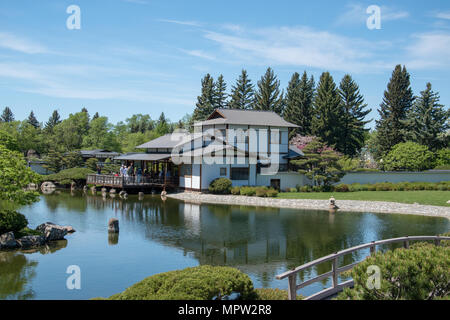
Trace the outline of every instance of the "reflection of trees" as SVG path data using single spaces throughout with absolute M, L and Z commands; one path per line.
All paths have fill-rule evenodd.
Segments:
M 34 293 L 32 289 L 27 287 L 31 279 L 35 277 L 36 274 L 35 269 L 38 263 L 36 261 L 28 260 L 24 254 L 16 252 L 0 252 L 0 299 L 30 299 L 34 297 Z
M 49 195 L 42 196 L 47 207 L 51 212 L 55 212 L 59 208 L 64 208 L 68 210 L 79 212 L 86 212 L 87 208 L 87 201 L 80 201 L 80 198 L 78 196 L 74 197 L 68 192 L 62 192 L 58 191 Z M 82 195 L 82 192 L 76 192 L 77 195 Z
M 29 287 L 31 281 L 36 275 L 36 268 L 39 262 L 27 258 L 26 254 L 38 252 L 42 254 L 51 254 L 67 246 L 67 240 L 62 240 L 60 241 L 55 241 L 41 247 L 22 251 L 12 251 L 0 252 L 0 299 L 12 299 L 16 300 L 21 299 L 34 299 L 35 294 L 31 287 Z

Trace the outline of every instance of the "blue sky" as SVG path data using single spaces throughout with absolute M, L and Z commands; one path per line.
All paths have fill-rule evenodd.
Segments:
M 65 117 L 86 107 L 91 114 L 97 112 L 108 117 L 113 124 L 136 113 L 147 113 L 156 119 L 162 111 L 174 122 L 193 110 L 200 91 L 200 80 L 207 73 L 217 76 L 223 74 L 230 90 L 242 68 L 246 69 L 255 84 L 269 65 L 274 69 L 285 89 L 293 72 L 307 71 L 318 80 L 322 71 L 330 71 L 337 84 L 346 73 L 351 74 L 358 83 L 366 101 L 373 110 L 371 118 L 379 117 L 376 112 L 395 64 L 405 64 L 411 74 L 412 88 L 417 95 L 429 80 L 441 96 L 441 102 L 448 107 L 450 103 L 450 4 L 447 0 L 413 1 L 293 1 L 233 1 L 194 0 L 188 1 L 122 0 L 2 0 L 0 4 L 0 108 L 11 107 L 17 119 L 25 119 L 32 109 L 40 122 L 45 122 L 55 108 Z M 77 4 L 81 10 L 81 30 L 69 30 L 66 26 L 67 6 Z M 368 30 L 366 7 L 377 4 L 381 9 L 381 30 Z

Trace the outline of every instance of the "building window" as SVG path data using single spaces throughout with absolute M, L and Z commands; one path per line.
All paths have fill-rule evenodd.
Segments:
M 231 180 L 248 180 L 249 178 L 249 168 L 247 167 L 245 168 L 231 168 Z
M 192 166 L 190 165 L 184 165 L 180 167 L 180 176 L 191 176 L 192 174 Z
M 220 168 L 220 176 L 226 176 L 227 174 L 227 168 Z

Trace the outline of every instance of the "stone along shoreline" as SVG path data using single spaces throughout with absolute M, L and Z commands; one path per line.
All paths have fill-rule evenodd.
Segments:
M 298 209 L 321 210 L 329 210 L 330 200 L 287 199 L 253 197 L 229 195 L 218 195 L 188 192 L 181 193 L 169 194 L 166 196 L 172 198 L 187 202 L 234 205 L 255 206 Z M 450 219 L 450 207 L 399 203 L 393 202 L 371 201 L 341 200 L 336 200 L 336 204 L 339 208 L 339 211 L 364 212 L 404 214 L 418 215 L 436 217 L 442 217 Z

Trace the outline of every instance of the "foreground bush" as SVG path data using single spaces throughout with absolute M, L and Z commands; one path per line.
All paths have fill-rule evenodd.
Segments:
M 28 224 L 26 217 L 22 214 L 18 212 L 11 210 L 0 210 L 0 235 L 4 233 L 12 231 L 16 234 L 21 230 L 25 228 Z
M 429 243 L 419 243 L 412 245 L 410 249 L 398 249 L 384 253 L 379 252 L 375 255 L 368 258 L 363 262 L 355 267 L 351 273 L 356 285 L 353 289 L 346 288 L 343 292 L 338 295 L 337 299 L 366 300 L 424 300 L 448 298 L 450 294 L 450 247 L 446 243 L 439 247 Z M 366 284 L 369 276 L 366 272 L 370 265 L 375 265 L 379 267 L 381 271 L 381 284 L 380 289 L 369 289 Z
M 229 194 L 231 193 L 232 183 L 230 179 L 224 178 L 219 178 L 212 181 L 209 187 L 209 192 L 210 192 L 214 194 Z
M 87 175 L 95 172 L 88 168 L 72 168 L 70 169 L 63 170 L 57 173 L 46 176 L 44 176 L 42 180 L 55 182 L 61 185 L 70 185 L 73 181 L 78 185 L 82 185 L 86 183 Z
M 130 287 L 123 292 L 112 296 L 108 299 L 115 300 L 210 300 L 219 295 L 221 296 L 228 295 L 234 292 L 240 293 L 242 300 L 253 300 L 257 298 L 251 279 L 245 274 L 236 269 L 229 267 L 216 267 L 205 265 L 186 269 L 168 272 L 159 274 L 149 277 Z
M 259 289 L 256 289 L 257 296 L 257 300 L 288 300 L 288 293 L 286 290 L 267 288 L 263 288 Z M 298 295 L 296 300 L 301 300 L 304 298 L 300 295 Z

